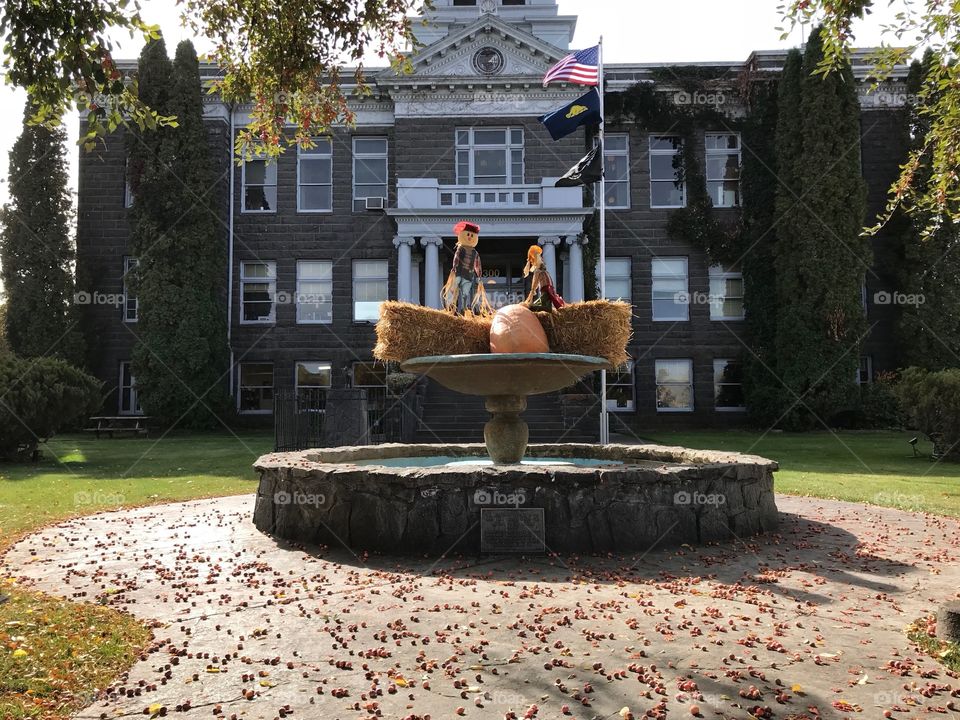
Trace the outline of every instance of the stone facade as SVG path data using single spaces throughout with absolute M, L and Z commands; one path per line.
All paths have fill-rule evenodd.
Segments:
M 354 260 L 383 260 L 387 268 L 387 296 L 435 305 L 453 253 L 453 222 L 469 217 L 481 225 L 481 254 L 495 284 L 508 300 L 524 290 L 517 277 L 528 245 L 540 243 L 559 289 L 568 300 L 581 299 L 593 280 L 593 268 L 583 268 L 580 236 L 591 213 L 581 192 L 553 191 L 553 179 L 563 174 L 587 151 L 589 140 L 584 130 L 554 143 L 536 117 L 581 95 L 585 88 L 563 85 L 541 88 L 542 74 L 568 51 L 576 19 L 559 15 L 554 0 L 529 0 L 524 6 L 484 0 L 472 7 L 439 0 L 422 38 L 427 45 L 413 59 L 414 73 L 399 77 L 388 71 L 368 73 L 374 84 L 373 97 L 356 102 L 357 126 L 332 131 L 332 207 L 328 213 L 298 211 L 298 152 L 291 148 L 278 159 L 276 208 L 270 213 L 243 212 L 244 172 L 231 159 L 231 129 L 245 125 L 249 108 L 229 108 L 210 95 L 205 99 L 215 176 L 219 184 L 218 220 L 234 263 L 223 274 L 230 278 L 232 391 L 238 395 L 239 368 L 246 363 L 271 364 L 274 389 L 293 386 L 297 362 L 327 362 L 331 386 L 343 386 L 354 363 L 369 363 L 374 342 L 373 324 L 354 321 Z M 717 411 L 714 401 L 714 360 L 741 356 L 743 321 L 714 321 L 707 303 L 691 303 L 687 322 L 664 322 L 652 320 L 652 264 L 657 257 L 686 258 L 690 295 L 710 293 L 709 264 L 702 250 L 672 241 L 665 231 L 669 210 L 651 208 L 648 136 L 635 128 L 609 126 L 606 131 L 629 134 L 629 208 L 607 211 L 607 257 L 630 259 L 630 292 L 636 315 L 630 354 L 636 359 L 625 417 L 632 425 L 666 427 L 738 424 L 744 413 Z M 81 153 L 78 209 L 78 288 L 91 294 L 120 294 L 128 231 L 124 201 L 124 137 L 118 132 L 91 153 Z M 522 131 L 522 176 L 472 195 L 475 186 L 457 186 L 458 129 L 504 128 Z M 864 99 L 862 156 L 872 212 L 881 208 L 903 147 L 898 109 Z M 93 370 L 113 392 L 106 409 L 120 408 L 119 365 L 130 358 L 137 324 L 125 321 L 119 307 L 92 303 L 85 314 Z M 369 136 L 387 138 L 385 210 L 355 209 L 353 140 Z M 327 324 L 300 324 L 297 320 L 297 263 L 321 259 L 332 263 L 332 321 Z M 244 262 L 275 262 L 275 317 L 270 323 L 241 323 L 241 267 Z M 689 413 L 657 410 L 656 361 L 670 359 L 692 361 L 693 404 Z M 877 324 L 865 347 L 874 371 L 896 367 L 892 309 L 868 302 L 868 314 Z M 653 80 L 652 66 L 622 64 L 607 66 L 608 93 Z M 723 65 L 733 83 L 746 66 L 776 70 L 785 53 L 756 53 L 744 63 Z M 890 285 L 889 279 L 871 271 L 867 278 L 867 299 Z M 879 256 L 883 252 L 883 234 L 874 241 Z

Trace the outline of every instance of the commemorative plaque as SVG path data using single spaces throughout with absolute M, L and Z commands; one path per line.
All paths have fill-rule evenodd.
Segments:
M 507 553 L 546 553 L 544 508 L 482 508 L 480 526 L 481 552 L 494 554 Z

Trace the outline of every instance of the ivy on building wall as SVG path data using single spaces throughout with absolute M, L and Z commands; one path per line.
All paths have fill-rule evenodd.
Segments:
M 743 385 L 745 400 L 752 420 L 759 425 L 769 426 L 777 422 L 783 389 L 774 371 L 777 316 L 776 282 L 774 255 L 778 236 L 775 209 L 778 168 L 776 142 L 779 78 L 778 74 L 758 74 L 751 78 L 746 93 L 747 116 L 742 133 L 743 152 L 741 177 L 742 219 L 742 253 L 741 268 L 744 286 L 745 338 L 748 349 L 743 355 Z
M 652 74 L 654 82 L 637 84 L 622 92 L 608 95 L 608 113 L 615 124 L 632 123 L 643 132 L 663 132 L 682 137 L 682 149 L 675 159 L 677 182 L 685 185 L 686 199 L 685 207 L 671 211 L 666 228 L 668 236 L 679 244 L 688 244 L 706 251 L 711 264 L 729 264 L 738 260 L 741 246 L 741 221 L 739 208 L 724 209 L 723 218 L 717 214 L 707 188 L 703 157 L 703 133 L 711 131 L 724 132 L 740 132 L 745 124 L 742 119 L 731 117 L 722 110 L 726 102 L 736 100 L 730 89 L 730 78 L 715 68 L 673 66 L 655 69 Z M 678 88 L 672 94 L 662 87 Z

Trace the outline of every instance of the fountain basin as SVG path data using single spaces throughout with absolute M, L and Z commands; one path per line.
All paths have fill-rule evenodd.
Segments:
M 655 445 L 534 444 L 528 447 L 526 460 L 550 460 L 545 464 L 472 464 L 487 457 L 485 445 L 388 445 L 322 449 L 264 455 L 254 464 L 260 476 L 253 521 L 261 531 L 281 538 L 306 543 L 403 554 L 477 553 L 481 550 L 480 517 L 484 508 L 542 508 L 545 550 L 559 552 L 644 552 L 654 547 L 738 539 L 775 528 L 778 521 L 773 479 L 778 464 L 760 457 Z
M 471 354 L 421 357 L 408 360 L 401 364 L 401 369 L 407 372 L 426 375 L 449 389 L 465 394 L 484 396 L 486 409 L 491 413 L 491 417 L 484 427 L 484 438 L 488 453 L 496 464 L 518 463 L 524 456 L 529 438 L 529 428 L 520 415 L 527 407 L 526 396 L 553 392 L 575 384 L 578 380 L 594 371 L 613 368 L 605 358 L 571 354 L 543 353 L 502 353 L 498 354 Z

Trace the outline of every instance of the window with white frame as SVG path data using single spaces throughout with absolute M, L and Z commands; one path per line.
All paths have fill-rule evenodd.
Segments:
M 354 210 L 364 210 L 366 206 L 366 198 L 370 197 L 387 199 L 388 173 L 388 141 L 386 137 L 354 137 L 353 142 L 353 194 Z
M 627 258 L 605 258 L 605 284 L 606 298 L 610 300 L 621 300 L 627 303 L 631 303 L 632 293 L 631 260 L 628 256 Z
M 873 363 L 872 356 L 860 356 L 856 379 L 858 385 L 865 385 L 873 382 Z
M 245 414 L 268 414 L 273 412 L 273 396 L 274 386 L 273 363 L 241 363 L 238 368 L 237 401 L 238 412 Z
M 694 408 L 693 377 L 693 364 L 691 359 L 664 359 L 655 361 L 656 391 L 657 412 L 691 412 Z
M 241 300 L 241 324 L 266 324 L 273 323 L 275 318 L 276 272 L 276 263 L 272 261 L 264 262 L 241 262 L 240 284 Z
M 250 159 L 243 162 L 242 170 L 242 212 L 249 213 L 272 213 L 277 211 L 277 165 L 275 161 L 269 162 L 265 159 Z
M 615 370 L 607 373 L 607 392 L 606 401 L 608 410 L 615 412 L 631 412 L 635 410 L 635 396 L 634 363 L 631 359 Z
M 388 274 L 388 260 L 353 260 L 353 320 L 357 322 L 377 322 L 379 318 L 380 305 L 384 301 L 389 299 Z
M 128 361 L 122 361 L 120 364 L 120 370 L 118 408 L 120 415 L 140 415 L 142 412 L 139 402 L 136 385 L 136 380 L 132 372 L 132 364 Z
M 298 361 L 295 365 L 295 388 L 297 397 L 301 399 L 302 406 L 313 412 L 324 412 L 325 408 L 327 392 L 332 384 L 332 363 L 320 361 Z
M 139 263 L 138 259 L 133 257 L 125 257 L 123 260 L 123 321 L 129 323 L 134 323 L 138 321 L 138 310 L 139 308 L 137 296 L 131 292 L 129 280 L 133 279 L 132 273 L 134 273 Z
M 745 411 L 742 374 L 742 365 L 739 360 L 729 359 L 714 359 L 714 389 L 715 411 Z
M 522 185 L 524 181 L 524 137 L 522 128 L 469 128 L 456 130 L 456 172 L 458 185 Z
M 297 291 L 296 296 L 297 320 L 298 324 L 328 324 L 332 322 L 332 312 L 333 308 L 332 293 L 333 288 L 332 275 L 333 261 L 312 261 L 302 260 L 297 262 Z
M 651 265 L 652 283 L 652 320 L 657 321 L 685 321 L 689 319 L 688 264 L 687 258 L 681 257 L 671 258 L 654 258 Z
M 711 320 L 741 320 L 745 318 L 744 301 L 744 290 L 742 273 L 734 268 L 729 269 L 719 265 L 709 267 L 710 295 L 710 314 Z
M 606 207 L 610 209 L 626 209 L 630 208 L 629 155 L 629 139 L 627 134 L 609 134 L 604 137 L 604 167 L 606 203 Z
M 680 136 L 660 135 L 650 135 L 649 140 L 650 189 L 650 208 L 677 208 L 684 207 L 686 202 L 682 163 L 683 157 L 683 140 Z
M 706 185 L 714 207 L 738 207 L 741 203 L 740 192 L 741 145 L 739 133 L 707 133 L 705 139 Z
M 332 212 L 332 143 L 329 137 L 311 138 L 315 146 L 308 148 L 302 146 L 298 147 L 297 171 L 298 201 L 298 212 Z

